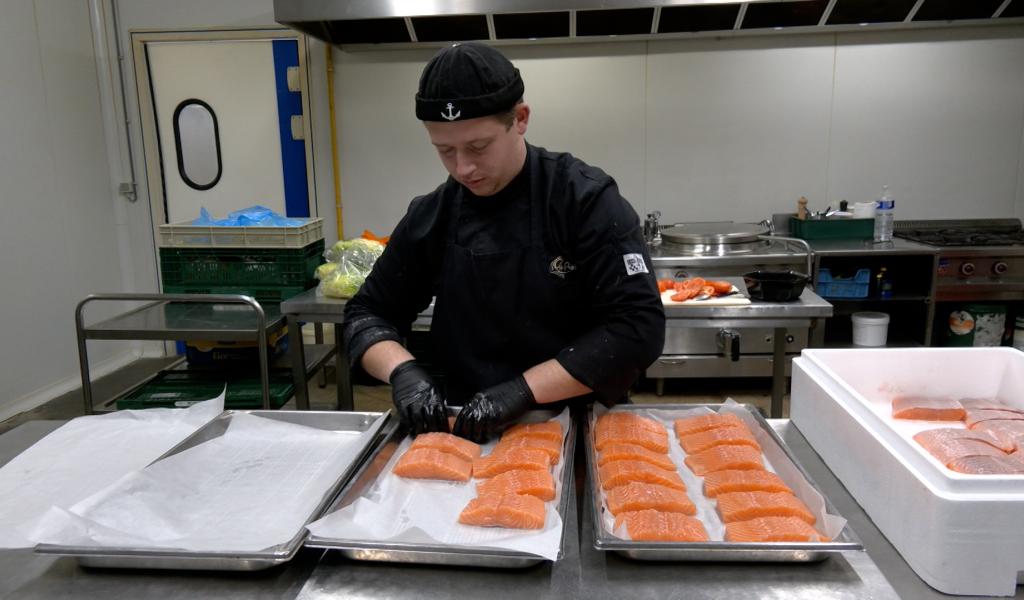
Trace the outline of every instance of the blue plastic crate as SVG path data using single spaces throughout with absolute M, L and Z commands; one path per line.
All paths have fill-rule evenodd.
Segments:
M 819 295 L 826 298 L 865 298 L 869 295 L 871 272 L 868 268 L 859 269 L 852 278 L 833 277 L 829 268 L 820 268 L 816 290 Z

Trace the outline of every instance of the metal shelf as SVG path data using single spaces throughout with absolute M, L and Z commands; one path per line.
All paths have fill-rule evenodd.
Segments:
M 194 341 L 204 340 L 227 341 L 252 341 L 258 333 L 257 315 L 249 306 L 242 304 L 196 304 L 160 301 L 151 303 L 89 326 L 83 327 L 82 331 L 86 339 Z M 266 334 L 273 334 L 285 327 L 285 320 L 278 307 L 266 304 L 263 308 L 266 319 Z

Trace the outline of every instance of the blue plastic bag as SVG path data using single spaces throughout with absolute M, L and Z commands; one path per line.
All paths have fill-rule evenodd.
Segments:
M 263 206 L 256 205 L 251 207 L 232 212 L 224 219 L 217 220 L 213 219 L 205 208 L 201 208 L 199 217 L 191 223 L 197 226 L 231 226 L 292 227 L 304 225 L 305 220 L 287 218 Z

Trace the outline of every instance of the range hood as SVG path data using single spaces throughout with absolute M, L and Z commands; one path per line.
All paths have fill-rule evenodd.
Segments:
M 537 40 L 554 41 L 594 41 L 678 38 L 682 37 L 763 34 L 781 32 L 831 32 L 864 28 L 889 29 L 966 25 L 1024 24 L 1024 0 L 755 0 L 735 3 L 722 0 L 273 0 L 276 21 L 334 45 L 364 48 L 445 44 L 455 41 L 478 40 L 506 43 L 526 43 Z

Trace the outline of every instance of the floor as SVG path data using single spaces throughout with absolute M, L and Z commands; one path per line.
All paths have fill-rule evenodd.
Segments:
M 631 394 L 632 402 L 643 404 L 686 404 L 720 403 L 730 398 L 740 403 L 756 405 L 766 416 L 770 408 L 770 378 L 728 379 L 709 378 L 666 381 L 664 396 L 657 396 L 653 379 L 640 381 Z M 93 382 L 93 394 L 96 399 L 109 399 L 133 387 L 154 372 L 172 363 L 175 359 L 141 359 L 114 373 Z M 63 395 L 37 408 L 12 417 L 0 423 L 0 434 L 28 421 L 47 419 L 68 419 L 85 414 L 81 389 Z M 354 391 L 355 411 L 385 411 L 391 407 L 390 385 L 372 386 L 356 385 Z M 328 369 L 325 385 L 320 387 L 320 375 L 310 380 L 310 407 L 315 410 L 334 410 L 336 395 L 332 369 Z M 788 415 L 789 395 L 784 398 L 784 414 Z M 284 408 L 294 410 L 294 397 Z

